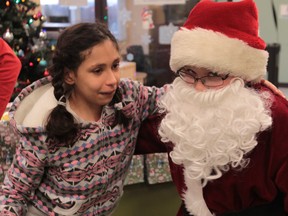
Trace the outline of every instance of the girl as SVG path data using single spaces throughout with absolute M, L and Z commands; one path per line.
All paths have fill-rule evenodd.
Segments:
M 63 215 L 111 215 L 123 193 L 123 185 L 133 153 L 139 128 L 142 121 L 156 112 L 156 105 L 165 88 L 145 87 L 139 83 L 126 79 L 120 79 L 119 63 L 120 59 L 119 49 L 115 38 L 103 24 L 97 23 L 81 23 L 66 29 L 58 39 L 56 49 L 50 70 L 51 77 L 45 78 L 36 82 L 24 90 L 15 100 L 11 109 L 11 120 L 20 133 L 20 140 L 13 163 L 6 176 L 0 195 L 1 207 L 0 205 L 2 215 Z

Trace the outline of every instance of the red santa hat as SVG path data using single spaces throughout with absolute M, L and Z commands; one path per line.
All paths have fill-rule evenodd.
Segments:
M 235 2 L 214 2 L 210 0 L 201 0 L 191 11 L 183 27 L 174 34 L 171 43 L 171 49 L 170 66 L 173 71 L 176 71 L 182 67 L 188 65 L 205 68 L 220 74 L 228 74 L 240 77 L 247 81 L 258 82 L 265 75 L 268 58 L 268 53 L 265 49 L 266 45 L 264 41 L 259 37 L 258 12 L 255 3 L 251 0 L 246 0 Z

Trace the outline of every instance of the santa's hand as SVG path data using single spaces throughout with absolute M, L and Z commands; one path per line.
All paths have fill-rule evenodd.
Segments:
M 274 93 L 286 99 L 286 97 L 282 91 L 277 88 L 274 84 L 267 80 L 261 80 L 261 83 L 267 87 Z

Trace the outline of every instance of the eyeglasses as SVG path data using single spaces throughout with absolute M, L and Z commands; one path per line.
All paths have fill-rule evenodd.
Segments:
M 214 72 L 211 72 L 207 75 L 199 78 L 194 75 L 195 73 L 196 72 L 192 69 L 187 67 L 181 67 L 176 73 L 181 79 L 187 83 L 191 84 L 195 84 L 196 83 L 200 80 L 203 85 L 207 87 L 214 87 L 221 86 L 224 82 L 229 76 L 229 74 L 227 74 L 223 77 Z

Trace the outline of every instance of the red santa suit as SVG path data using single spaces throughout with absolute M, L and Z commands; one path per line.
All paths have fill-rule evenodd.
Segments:
M 0 38 L 0 118 L 4 112 L 12 94 L 15 85 L 21 68 L 21 63 L 17 56 L 15 55 L 13 51 L 9 46 L 4 40 Z

